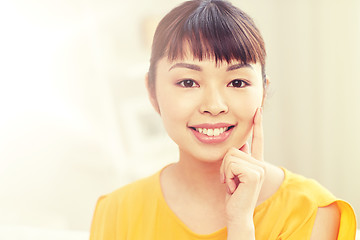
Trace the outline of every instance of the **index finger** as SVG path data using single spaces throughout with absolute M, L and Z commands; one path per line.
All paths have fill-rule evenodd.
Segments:
M 262 108 L 258 108 L 254 117 L 254 121 L 253 132 L 251 148 L 251 153 L 252 157 L 260 161 L 264 161 L 263 156 L 263 135 L 262 116 Z

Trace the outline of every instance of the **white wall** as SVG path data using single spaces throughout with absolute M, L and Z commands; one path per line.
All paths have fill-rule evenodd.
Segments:
M 63 229 L 88 230 L 97 197 L 135 179 L 154 172 L 166 164 L 176 160 L 176 147 L 166 136 L 148 102 L 143 84 L 143 77 L 147 69 L 149 56 L 148 41 L 144 32 L 145 20 L 156 20 L 181 0 L 133 1 L 96 0 L 88 1 L 68 1 L 16 0 L 1 3 L 0 10 L 0 69 L 0 224 L 25 225 Z M 360 194 L 355 190 L 360 189 L 359 133 L 360 109 L 358 97 L 360 93 L 360 79 L 357 71 L 360 64 L 360 31 L 359 2 L 354 0 L 341 1 L 331 0 L 302 1 L 268 0 L 255 1 L 245 0 L 236 3 L 253 17 L 263 33 L 267 45 L 268 55 L 267 72 L 272 81 L 271 91 L 265 108 L 266 160 L 316 179 L 340 197 L 350 201 L 359 216 L 360 206 Z

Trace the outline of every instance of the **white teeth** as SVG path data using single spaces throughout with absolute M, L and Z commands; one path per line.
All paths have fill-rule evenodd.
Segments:
M 218 136 L 223 133 L 229 128 L 225 127 L 224 127 L 222 128 L 209 129 L 203 128 L 196 128 L 196 131 L 205 135 L 212 136 Z
M 220 134 L 222 134 L 226 129 L 227 128 L 220 128 Z

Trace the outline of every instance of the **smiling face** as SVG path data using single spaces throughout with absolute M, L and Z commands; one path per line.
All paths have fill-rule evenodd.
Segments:
M 228 149 L 232 147 L 240 148 L 250 136 L 256 110 L 262 105 L 263 97 L 263 85 L 261 64 L 243 64 L 237 61 L 228 63 L 224 61 L 217 64 L 214 60 L 204 59 L 202 61 L 187 57 L 170 62 L 165 56 L 157 64 L 155 92 L 156 96 L 152 95 L 151 101 L 160 114 L 168 134 L 179 147 L 180 156 L 188 156 L 203 161 L 211 162 L 221 160 Z
M 240 148 L 250 136 L 255 112 L 261 106 L 263 99 L 263 81 L 265 77 L 265 63 L 266 53 L 263 39 L 253 20 L 244 12 L 227 1 L 221 1 L 194 0 L 187 1 L 170 11 L 160 22 L 155 32 L 153 40 L 147 84 L 153 105 L 160 114 L 169 136 L 178 144 L 180 151 L 180 158 L 194 158 L 204 161 L 214 161 L 221 160 L 228 149 L 232 147 Z

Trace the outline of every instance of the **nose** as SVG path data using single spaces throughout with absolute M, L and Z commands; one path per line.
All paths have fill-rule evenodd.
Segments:
M 207 113 L 211 115 L 216 116 L 223 113 L 227 113 L 228 111 L 228 106 L 225 100 L 224 95 L 219 89 L 213 88 L 212 89 L 208 89 L 203 92 L 202 101 L 200 108 L 200 112 L 203 113 Z

